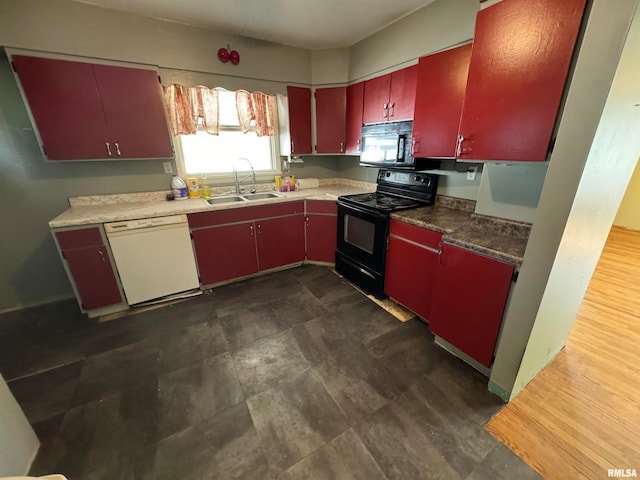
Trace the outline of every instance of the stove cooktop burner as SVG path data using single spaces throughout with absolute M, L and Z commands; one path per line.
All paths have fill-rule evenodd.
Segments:
M 378 192 L 373 192 L 371 193 L 351 195 L 343 197 L 344 199 L 361 205 L 380 210 L 389 211 L 418 207 L 422 205 L 420 202 L 405 198 L 393 196 Z

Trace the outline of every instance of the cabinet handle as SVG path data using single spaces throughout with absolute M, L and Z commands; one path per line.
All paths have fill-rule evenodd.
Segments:
M 291 140 L 291 153 L 295 153 L 295 144 L 293 140 Z
M 356 149 L 359 153 L 361 150 L 361 140 L 359 137 L 356 142 Z
M 261 234 L 261 224 L 258 224 L 257 227 L 257 233 L 260 234 Z
M 120 156 L 122 155 L 120 150 L 119 148 L 119 144 L 120 143 L 116 142 L 114 144 L 116 148 L 117 155 Z
M 385 103 L 383 105 L 383 118 L 389 118 L 388 111 L 389 104 Z
M 437 253 L 438 257 L 438 263 L 442 263 L 443 247 L 442 243 L 440 243 L 439 246 Z
M 411 151 L 412 155 L 418 152 L 419 152 L 419 142 L 417 138 L 413 136 L 412 140 L 412 144 Z
M 394 115 L 395 102 L 390 102 L 389 105 L 390 112 L 388 113 L 388 117 L 393 117 Z
M 104 264 L 106 261 L 104 255 L 101 249 L 99 249 L 98 252 L 101 258 L 101 260 Z
M 463 143 L 465 139 L 463 135 L 461 134 L 459 134 L 457 138 L 456 156 L 459 157 L 462 155 L 462 143 Z
M 342 140 L 340 143 L 340 152 L 343 153 L 344 151 L 344 143 Z
M 105 142 L 106 148 L 109 156 L 112 156 L 112 153 L 110 148 L 110 144 L 109 142 Z
M 253 225 L 250 225 L 250 235 L 253 236 L 254 236 L 254 229 Z
M 309 226 L 310 218 L 308 217 L 305 218 L 305 222 L 307 229 Z

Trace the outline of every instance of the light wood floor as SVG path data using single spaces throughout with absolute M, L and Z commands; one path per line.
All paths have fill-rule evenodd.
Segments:
M 608 479 L 608 469 L 635 469 L 640 476 L 640 232 L 613 227 L 583 302 L 566 347 L 523 391 L 488 423 L 486 428 L 546 479 Z

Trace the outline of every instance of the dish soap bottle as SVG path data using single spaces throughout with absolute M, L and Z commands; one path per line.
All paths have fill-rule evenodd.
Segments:
M 180 200 L 187 199 L 188 195 L 187 186 L 183 179 L 176 174 L 173 174 L 171 182 L 171 187 L 173 195 L 175 200 Z
M 210 188 L 207 183 L 207 178 L 205 173 L 203 173 L 201 178 L 200 181 L 200 195 L 201 197 L 206 199 L 210 197 Z

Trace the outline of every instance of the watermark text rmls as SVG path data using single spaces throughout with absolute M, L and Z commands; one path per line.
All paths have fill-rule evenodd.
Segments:
M 638 477 L 636 469 L 608 469 L 607 473 L 609 478 L 636 478 Z

